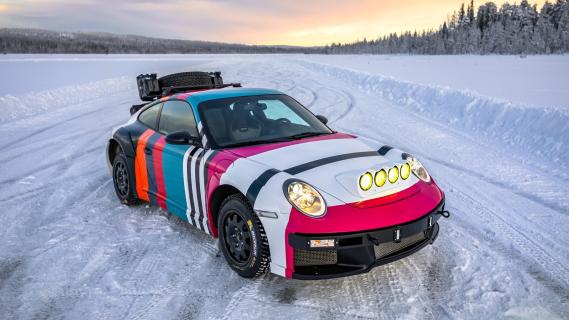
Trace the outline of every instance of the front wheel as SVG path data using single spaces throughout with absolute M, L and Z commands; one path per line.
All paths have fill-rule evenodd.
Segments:
M 117 196 L 122 203 L 128 205 L 132 205 L 136 203 L 137 199 L 135 195 L 132 186 L 132 180 L 130 175 L 126 158 L 122 152 L 119 152 L 116 156 L 113 162 L 113 183 L 115 190 Z
M 232 195 L 225 200 L 222 204 L 218 221 L 219 239 L 219 244 L 226 259 L 231 268 L 241 276 L 247 278 L 252 278 L 257 277 L 263 274 L 268 270 L 270 258 L 268 241 L 263 227 L 259 219 L 254 213 L 252 208 L 246 199 L 239 195 Z

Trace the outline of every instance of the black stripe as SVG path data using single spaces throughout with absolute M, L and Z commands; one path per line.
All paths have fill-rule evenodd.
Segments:
M 379 154 L 383 156 L 384 156 L 392 149 L 394 149 L 391 146 L 385 145 L 381 147 L 378 151 Z
M 246 195 L 253 207 L 256 199 L 261 189 L 270 179 L 272 177 L 281 171 L 274 169 L 269 169 L 264 172 L 254 181 L 253 182 L 248 189 Z
M 193 200 L 193 191 L 192 193 L 193 188 L 192 184 L 193 182 L 192 177 L 192 173 L 191 162 L 195 153 L 199 150 L 198 148 L 194 148 L 194 149 L 190 151 L 186 165 L 187 176 L 186 178 L 188 182 L 188 189 L 190 204 L 189 202 L 190 210 L 190 221 L 189 221 L 192 225 L 196 226 L 195 217 L 194 219 L 195 212 Z
M 284 170 L 284 172 L 294 175 L 317 167 L 332 163 L 350 159 L 365 157 L 378 156 L 378 152 L 374 151 L 368 151 L 364 152 L 359 152 L 333 156 L 313 161 Z
M 411 155 L 407 153 L 402 153 L 402 158 L 403 160 L 407 160 L 407 158 L 411 157 Z
M 195 170 L 195 179 L 196 177 L 195 185 L 197 198 L 197 202 L 196 206 L 198 217 L 197 221 L 201 230 L 204 231 L 202 217 L 203 216 L 202 212 L 201 189 L 199 183 L 200 185 L 200 174 L 201 174 L 199 170 L 200 164 L 205 153 L 205 150 L 201 149 L 201 151 L 197 156 L 197 158 L 194 170 Z

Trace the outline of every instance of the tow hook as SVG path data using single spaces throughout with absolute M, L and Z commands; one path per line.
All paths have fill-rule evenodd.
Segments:
M 443 205 L 443 207 L 440 211 L 436 212 L 445 218 L 449 218 L 450 217 L 450 213 L 447 209 L 446 211 Z

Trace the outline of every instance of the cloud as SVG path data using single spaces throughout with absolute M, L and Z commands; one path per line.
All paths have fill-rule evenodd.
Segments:
M 139 0 L 0 0 L 0 26 L 42 28 L 63 31 L 97 31 L 158 37 L 259 44 L 291 44 L 314 45 L 351 41 L 365 37 L 374 38 L 382 34 L 416 28 L 437 27 L 451 11 L 456 9 L 465 0 L 402 0 L 398 1 L 382 0 L 313 0 L 309 1 L 271 0 L 167 0 L 160 1 Z

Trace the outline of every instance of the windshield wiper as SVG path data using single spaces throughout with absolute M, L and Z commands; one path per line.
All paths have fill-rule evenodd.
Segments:
M 289 136 L 287 138 L 295 140 L 298 140 L 303 138 L 312 137 L 316 136 L 330 134 L 327 132 L 303 132 L 301 133 Z
M 223 146 L 221 147 L 225 148 L 231 148 L 238 147 L 255 145 L 271 143 L 292 141 L 291 140 L 291 138 L 287 137 L 283 138 L 268 139 L 262 140 L 248 141 L 231 144 Z
M 298 140 L 304 138 L 322 135 L 330 134 L 326 132 L 304 132 L 289 136 L 271 139 L 257 140 L 251 141 L 247 141 L 221 146 L 224 148 L 231 148 L 238 147 L 255 145 L 280 142 L 285 142 L 293 140 Z

